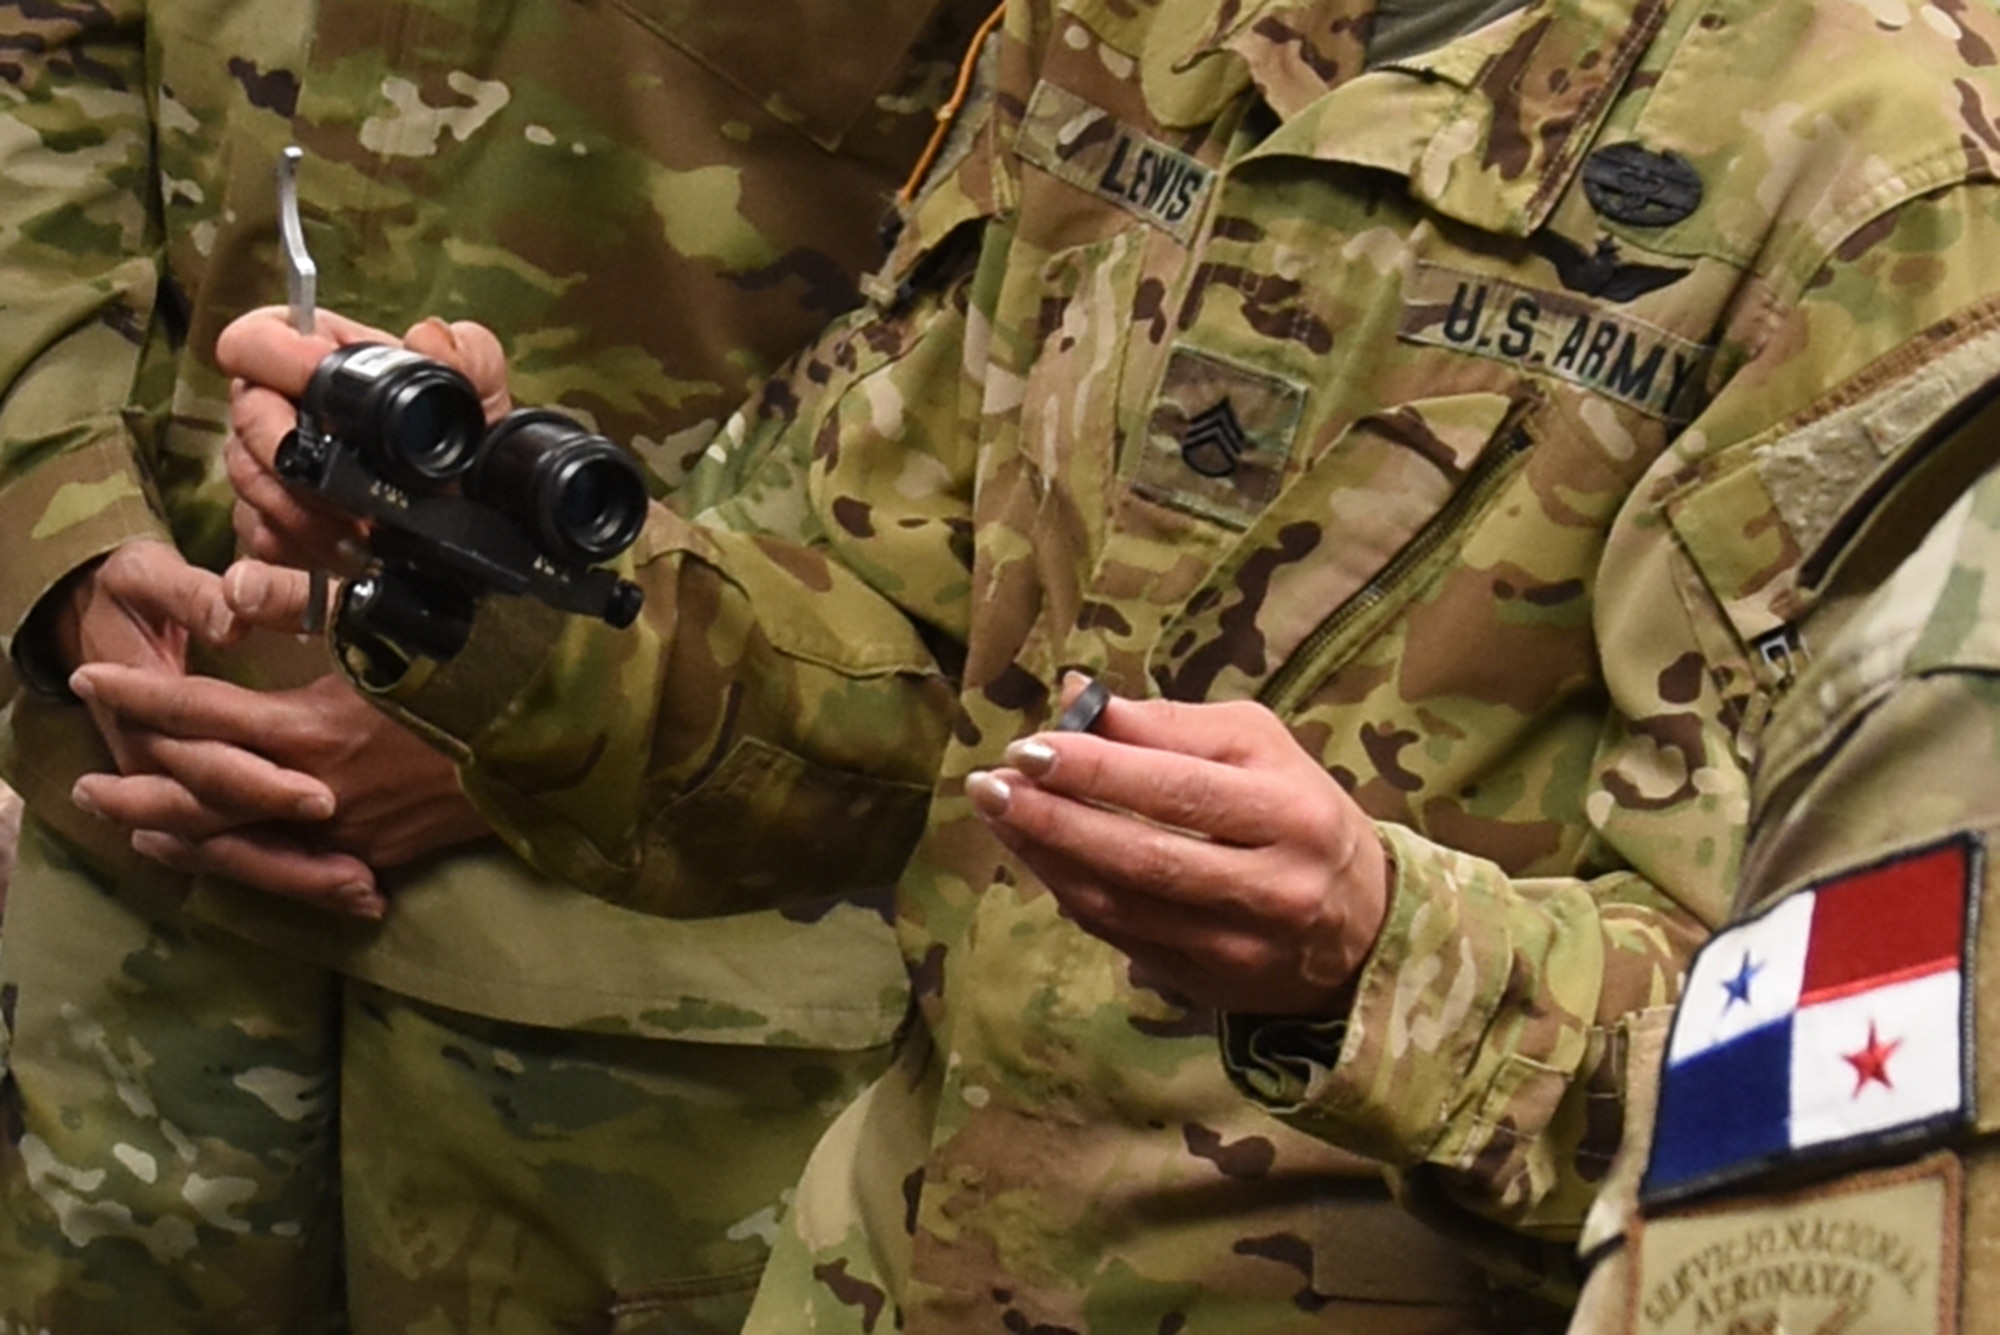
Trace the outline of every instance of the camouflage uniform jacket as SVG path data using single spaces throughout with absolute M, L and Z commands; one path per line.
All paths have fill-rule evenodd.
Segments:
M 1128 976 L 1116 955 L 1076 934 L 971 816 L 962 779 L 1047 718 L 1059 670 L 1081 666 L 1125 693 L 1266 701 L 1378 819 L 1397 871 L 1390 916 L 1348 1017 L 1299 1043 L 1264 1026 L 1244 1036 L 1237 1074 L 1297 1125 L 1404 1170 L 1413 1202 L 1472 1206 L 1526 1239 L 1572 1240 L 1616 1142 L 1627 1019 L 1671 1004 L 1688 950 L 1725 911 L 1748 801 L 1742 761 L 1798 653 L 1792 629 L 1815 598 L 1812 558 L 1855 498 L 1982 376 L 1973 336 L 2000 315 L 2000 190 L 1994 189 L 1997 24 L 1984 8 L 1889 11 L 1839 0 L 1547 0 L 1423 56 L 1364 72 L 1361 13 L 1345 0 L 1144 6 L 1069 0 L 1010 5 L 982 112 L 968 117 L 910 217 L 869 308 L 829 335 L 720 440 L 723 497 L 697 526 L 658 516 L 632 561 L 651 601 L 635 636 L 495 609 L 474 639 L 553 635 L 550 654 L 361 673 L 458 748 L 485 808 L 560 873 L 628 895 L 660 865 L 727 858 L 711 837 L 718 801 L 759 820 L 746 774 L 770 755 L 895 780 L 915 747 L 943 741 L 927 832 L 900 885 L 899 925 L 935 1058 L 899 1097 L 927 1143 L 910 1199 L 911 1250 L 861 1283 L 852 1256 L 821 1262 L 827 1329 L 863 1329 L 870 1283 L 889 1289 L 911 1330 L 1150 1329 L 1267 1269 L 1319 1264 L 1326 1218 L 1297 1207 L 1301 1152 L 1228 1098 L 1200 1017 Z M 1893 412 L 1842 411 L 1891 385 Z
M 10 535 L 0 595 L 0 640 L 9 650 L 32 607 L 69 572 L 132 536 L 164 536 L 215 568 L 230 559 L 229 492 L 219 466 L 228 388 L 211 363 L 215 333 L 239 311 L 285 298 L 275 259 L 274 161 L 288 139 L 304 145 L 303 207 L 323 304 L 395 331 L 432 311 L 508 330 L 521 400 L 562 403 L 637 450 L 665 489 L 747 389 L 857 297 L 853 276 L 881 258 L 879 222 L 920 147 L 983 5 L 889 0 L 860 25 L 817 4 L 712 5 L 665 0 L 588 7 L 531 0 L 275 5 L 256 0 L 115 0 L 106 5 L 11 6 L 0 12 L 0 174 L 0 531 Z M 382 932 L 341 927 L 220 885 L 197 889 L 193 906 L 265 941 L 445 1005 L 530 1022 L 672 1033 L 691 1028 L 861 1047 L 884 1039 L 905 1006 L 899 968 L 879 915 L 845 908 L 811 929 L 767 915 L 695 929 L 616 912 L 539 880 L 503 853 L 479 852 L 395 879 L 396 919 Z M 23 697 L 4 764 L 38 815 L 116 866 L 123 841 L 68 806 L 73 775 L 104 763 L 80 710 Z M 209 667 L 252 683 L 325 670 L 323 657 L 291 669 L 258 650 Z M 772 32 L 810 42 L 823 57 L 804 81 Z M 815 956 L 850 961 L 845 976 L 817 978 L 795 966 Z M 825 879 L 834 888 L 883 869 L 855 864 Z M 666 306 L 627 302 L 630 292 L 661 293 Z
M 1731 926 L 1698 956 L 1671 1031 L 1648 1035 L 1648 1061 L 1634 1074 L 1632 1124 L 1611 1182 L 1594 1209 L 1586 1242 L 1598 1256 L 1572 1335 L 1778 1329 L 1872 1335 L 1939 1335 L 1990 1330 L 2000 1318 L 2000 1283 L 1979 1256 L 2000 1234 L 2000 1068 L 1985 1037 L 2000 1018 L 1993 836 L 2000 827 L 2000 580 L 2000 472 L 1991 471 L 2000 411 L 1989 399 L 1968 431 L 1963 469 L 1990 468 L 1935 524 L 1928 518 L 1955 493 L 1957 480 L 1935 462 L 1901 484 L 1828 568 L 1835 593 L 1808 624 L 1825 646 L 1772 716 L 1755 768 L 1750 839 Z M 1875 589 L 1857 608 L 1840 591 Z M 1746 1056 L 1770 1076 L 1744 1072 Z

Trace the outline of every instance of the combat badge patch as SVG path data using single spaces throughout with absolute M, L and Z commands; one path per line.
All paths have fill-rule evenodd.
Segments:
M 1668 227 L 1693 215 L 1705 197 L 1701 177 L 1685 157 L 1668 150 L 1650 150 L 1629 142 L 1607 145 L 1595 151 L 1585 161 L 1582 176 L 1586 197 L 1601 216 L 1631 225 L 1653 228 Z
M 1635 1225 L 1627 1329 L 1646 1335 L 1934 1335 L 1956 1331 L 1961 1177 L 1955 1157 L 1940 1155 L 1907 1167 L 1854 1177 L 1810 1191 L 1736 1201 Z
M 1640 1191 L 1650 1206 L 1767 1172 L 1775 1166 L 1866 1148 L 1917 1142 L 1968 1121 L 1971 1111 L 1968 953 L 1981 850 L 1975 840 L 1958 837 L 1826 880 L 1713 937 L 1695 958 L 1675 1017 L 1662 1072 L 1653 1145 Z
M 1700 405 L 1701 386 L 1714 349 L 1679 337 L 1616 309 L 1615 304 L 1565 292 L 1538 290 L 1490 276 L 1425 263 L 1418 266 L 1407 283 L 1399 333 L 1404 339 L 1494 359 L 1527 371 L 1551 374 L 1676 426 L 1691 421 Z
M 1108 112 L 1062 88 L 1043 82 L 1035 90 L 1019 134 L 1020 155 L 1035 166 L 1128 212 L 1188 244 L 1202 216 L 1216 173 L 1181 151 L 1121 123 Z

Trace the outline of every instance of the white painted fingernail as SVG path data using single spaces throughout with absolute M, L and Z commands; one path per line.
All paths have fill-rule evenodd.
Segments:
M 1008 784 L 989 771 L 977 771 L 966 779 L 966 791 L 976 810 L 989 817 L 1004 816 L 1011 801 L 1011 790 Z
M 1053 769 L 1057 761 L 1057 753 L 1053 747 L 1038 738 L 1028 738 L 1015 741 L 1006 748 L 1005 755 L 1006 762 L 1035 778 L 1046 777 Z

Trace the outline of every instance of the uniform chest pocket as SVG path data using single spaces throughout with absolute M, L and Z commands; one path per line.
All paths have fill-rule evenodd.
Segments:
M 851 6 L 808 3 L 717 4 L 709 0 L 613 0 L 618 8 L 758 104 L 796 125 L 810 139 L 829 150 L 838 148 L 908 61 L 910 52 L 938 5 L 938 0 L 871 0 L 863 22 Z M 813 53 L 802 74 L 800 52 Z
M 1490 392 L 1474 392 L 1406 403 L 1356 420 L 1260 512 L 1164 636 L 1153 673 L 1168 695 L 1183 698 L 1259 696 L 1283 711 L 1283 695 L 1313 686 L 1454 556 L 1467 532 L 1514 474 L 1532 438 L 1527 422 L 1534 399 Z
M 1132 489 L 1138 496 L 1237 529 L 1247 528 L 1271 505 L 1286 483 L 1305 394 L 1301 386 L 1230 364 L 1198 351 L 1181 347 L 1170 355 L 1158 396 L 1143 432 L 1133 470 Z

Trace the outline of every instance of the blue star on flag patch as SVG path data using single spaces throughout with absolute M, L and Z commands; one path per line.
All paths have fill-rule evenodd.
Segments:
M 1662 1075 L 1653 1144 L 1641 1192 L 1648 1204 L 1669 1201 L 1754 1175 L 1770 1167 L 1866 1146 L 1904 1142 L 1965 1122 L 1971 1114 L 1968 952 L 1980 849 L 1971 839 L 1955 838 L 1822 882 L 1715 936 L 1697 955 L 1675 1017 Z

